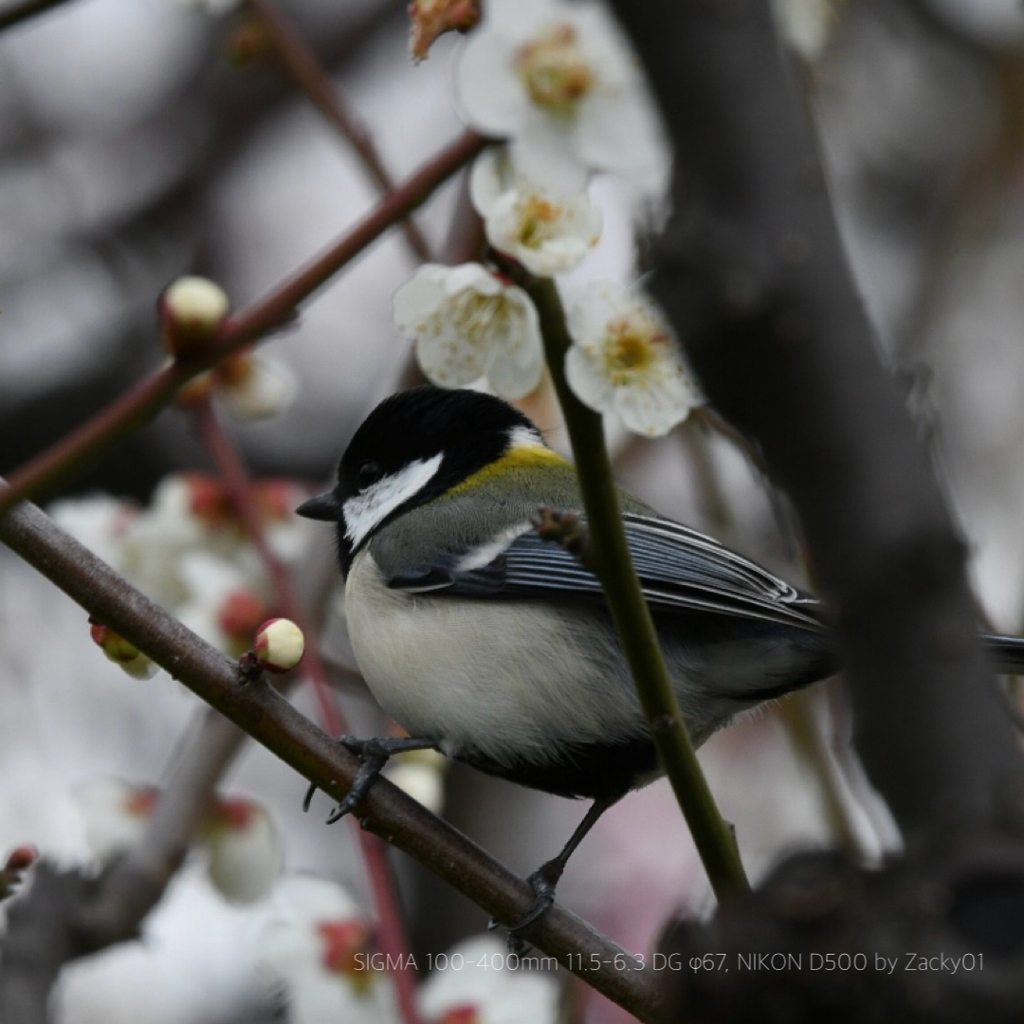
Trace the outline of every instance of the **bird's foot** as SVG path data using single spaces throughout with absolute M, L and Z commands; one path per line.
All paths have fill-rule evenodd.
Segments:
M 529 910 L 520 920 L 509 926 L 508 949 L 511 954 L 523 956 L 528 948 L 519 933 L 540 919 L 554 903 L 556 886 L 564 868 L 564 862 L 557 858 L 544 864 L 526 879 L 535 893 L 535 900 Z M 492 930 L 499 926 L 499 922 L 492 919 L 488 927 Z
M 352 786 L 342 801 L 336 806 L 327 819 L 327 824 L 333 824 L 358 807 L 392 755 L 406 751 L 422 749 L 435 745 L 430 741 L 407 737 L 394 737 L 374 738 L 363 740 L 351 735 L 341 735 L 338 739 L 339 744 L 360 759 L 361 765 Z M 303 804 L 304 811 L 308 811 L 311 800 L 318 787 L 312 782 L 307 791 Z

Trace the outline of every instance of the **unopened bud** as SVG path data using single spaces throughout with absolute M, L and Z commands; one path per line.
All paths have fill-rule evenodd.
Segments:
M 138 680 L 150 678 L 157 672 L 157 667 L 150 658 L 138 649 L 128 640 L 110 628 L 90 619 L 90 633 L 93 640 L 102 650 L 107 658 L 117 664 L 127 673 Z
M 304 651 L 304 635 L 297 625 L 290 620 L 282 618 L 268 620 L 257 630 L 255 650 L 258 661 L 271 672 L 285 672 L 296 666 L 302 658 Z
M 194 354 L 202 349 L 226 318 L 230 308 L 230 301 L 224 290 L 217 284 L 207 279 L 194 276 L 187 276 L 178 279 L 169 286 L 161 298 L 160 306 L 163 323 L 163 338 L 165 346 L 173 357 L 178 358 Z
M 8 855 L 4 870 L 17 873 L 25 870 L 33 865 L 38 859 L 39 853 L 36 847 L 26 844 L 16 848 Z

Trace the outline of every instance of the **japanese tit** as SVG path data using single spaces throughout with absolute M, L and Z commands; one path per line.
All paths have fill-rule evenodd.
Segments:
M 571 852 L 607 806 L 661 775 L 655 749 L 596 578 L 560 545 L 541 540 L 529 522 L 540 506 L 583 512 L 575 469 L 547 445 L 531 421 L 507 403 L 481 392 L 424 387 L 390 396 L 359 426 L 340 463 L 337 487 L 297 509 L 305 517 L 336 522 L 349 635 L 360 668 L 376 700 L 412 737 L 402 741 L 344 742 L 365 756 L 365 771 L 334 817 L 354 807 L 391 751 L 428 745 L 489 774 L 560 796 L 592 799 L 593 807 L 561 853 L 532 876 L 539 902 L 520 928 L 543 912 Z M 817 600 L 711 539 L 663 517 L 623 490 L 621 502 L 631 554 L 655 620 L 678 701 L 695 744 L 700 744 L 739 712 L 834 674 L 838 662 Z M 1024 640 L 995 636 L 988 639 L 1002 661 L 1024 666 Z

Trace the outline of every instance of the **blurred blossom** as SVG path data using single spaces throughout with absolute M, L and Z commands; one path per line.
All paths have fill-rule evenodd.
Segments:
M 208 551 L 194 550 L 181 556 L 177 570 L 190 596 L 174 610 L 181 622 L 200 636 L 232 657 L 237 657 L 252 647 L 256 631 L 269 616 L 271 609 L 264 594 L 258 591 L 247 576 L 237 564 Z
M 298 393 L 298 381 L 292 370 L 284 364 L 248 350 L 242 350 L 222 360 L 212 369 L 193 378 L 178 393 L 177 402 L 185 407 L 212 399 L 221 402 L 235 419 L 244 420 L 266 419 L 283 413 L 292 405 Z
M 8 898 L 20 888 L 24 880 L 24 874 L 39 860 L 39 852 L 33 845 L 22 845 L 11 851 L 0 869 L 0 902 Z
M 517 165 L 534 180 L 559 183 L 566 189 L 582 188 L 589 170 L 615 172 L 651 194 L 661 194 L 667 182 L 669 155 L 658 114 L 639 66 L 620 29 L 602 3 L 559 0 L 494 0 L 486 5 L 486 19 L 470 36 L 456 70 L 459 100 L 471 124 L 485 133 L 510 138 Z
M 138 511 L 136 507 L 120 500 L 106 495 L 97 495 L 86 498 L 63 499 L 53 502 L 49 508 L 50 515 L 62 528 L 114 569 L 122 572 L 124 545 L 124 540 Z
M 104 862 L 134 846 L 141 838 L 159 797 L 159 792 L 155 787 L 134 785 L 120 779 L 102 778 L 89 781 L 77 787 L 74 793 L 85 830 L 86 842 L 96 856 Z
M 403 335 L 416 340 L 416 354 L 422 370 L 430 381 L 444 387 L 462 387 L 486 377 L 498 394 L 509 399 L 518 399 L 538 387 L 543 369 L 543 352 L 536 310 L 524 291 L 498 275 L 472 263 L 454 267 L 425 264 L 394 294 L 393 309 L 395 324 Z
M 208 875 L 212 884 L 224 897 L 234 902 L 251 902 L 265 897 L 282 870 L 283 857 L 280 840 L 269 814 L 263 806 L 249 799 L 215 797 L 210 811 L 203 820 L 198 840 L 209 852 Z M 107 861 L 138 844 L 162 794 L 156 787 L 131 784 L 117 778 L 99 778 L 80 785 L 75 794 L 84 827 L 87 844 L 99 859 Z
M 602 227 L 602 212 L 592 205 L 586 191 L 568 191 L 543 185 L 518 172 L 512 164 L 508 151 L 492 148 L 481 154 L 473 166 L 470 187 L 473 204 L 484 220 L 487 239 L 494 248 L 518 261 L 533 274 L 546 277 L 576 268 L 599 240 Z
M 150 597 L 219 649 L 235 657 L 252 647 L 257 629 L 273 614 L 269 602 L 270 585 L 262 557 L 246 535 L 229 492 L 219 479 L 198 472 L 167 476 L 156 489 L 150 506 L 142 510 L 103 496 L 59 501 L 50 508 L 54 519 Z M 304 552 L 309 526 L 292 512 L 305 493 L 291 481 L 271 479 L 253 482 L 250 498 L 272 552 L 286 565 L 292 565 Z
M 419 993 L 420 1012 L 426 1024 L 550 1024 L 558 1020 L 558 985 L 554 977 L 543 973 L 509 968 L 511 957 L 504 942 L 493 936 L 477 936 L 450 948 L 445 958 L 445 966 L 437 968 L 422 986 Z
M 212 883 L 221 894 L 233 902 L 248 903 L 265 897 L 280 874 L 283 864 L 283 854 L 279 835 L 266 808 L 254 801 L 237 797 L 217 799 L 204 824 L 203 837 L 209 851 L 208 875 Z
M 278 415 L 291 406 L 298 393 L 298 381 L 291 369 L 283 363 L 249 352 L 242 352 L 223 361 L 215 372 L 216 388 L 214 394 L 236 419 L 245 420 L 263 419 Z
M 444 799 L 444 779 L 450 761 L 437 750 L 425 749 L 404 752 L 391 757 L 385 770 L 386 777 L 394 784 L 433 813 L 438 814 L 442 810 Z
M 644 295 L 614 282 L 595 281 L 588 284 L 577 301 L 570 306 L 566 319 L 574 342 L 566 357 L 566 374 L 573 391 L 588 407 L 603 413 L 616 413 L 630 431 L 653 436 L 665 434 L 688 416 L 690 411 L 705 400 L 684 361 L 682 351 L 661 314 Z
M 288 1021 L 292 1024 L 392 1024 L 395 1019 L 393 991 L 386 973 L 371 968 L 369 957 L 373 950 L 373 928 L 346 890 L 335 883 L 307 876 L 294 876 L 284 879 L 275 889 L 273 914 L 258 939 L 256 953 L 259 962 L 286 985 L 288 997 Z

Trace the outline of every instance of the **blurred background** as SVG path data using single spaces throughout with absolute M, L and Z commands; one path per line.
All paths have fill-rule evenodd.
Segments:
M 155 302 L 165 285 L 187 272 L 219 281 L 242 309 L 341 234 L 372 206 L 379 194 L 353 150 L 318 114 L 253 38 L 243 12 L 168 0 L 74 0 L 0 34 L 0 473 L 9 473 L 162 363 Z M 783 5 L 804 69 L 853 271 L 969 544 L 980 605 L 997 629 L 1018 633 L 1024 620 L 1024 16 L 1018 0 L 787 0 Z M 96 652 L 81 611 L 5 550 L 0 552 L 0 849 L 27 842 L 69 864 L 90 856 L 76 788 L 99 776 L 158 783 L 199 703 L 168 677 L 131 681 Z M 295 382 L 296 400 L 269 420 L 225 420 L 254 476 L 291 477 L 314 487 L 328 477 L 352 430 L 379 399 L 410 379 L 410 348 L 391 324 L 391 295 L 418 263 L 401 233 L 394 230 L 304 304 L 299 321 L 260 347 Z M 869 858 L 894 841 L 888 822 L 843 752 L 848 727 L 839 690 L 832 683 L 741 722 L 706 745 L 701 756 L 754 880 L 795 846 L 840 841 Z M 225 902 L 191 861 L 147 923 L 144 941 L 110 951 L 66 971 L 59 1018 L 70 1023 L 284 1021 L 279 993 L 250 952 L 266 908 Z M 399 182 L 462 129 L 451 76 L 459 39 L 445 36 L 419 66 L 410 62 L 405 4 L 386 0 L 292 0 L 278 5 L 328 68 L 338 93 L 368 127 L 388 169 Z M 708 887 L 671 793 L 659 782 L 610 811 L 574 858 L 558 892 L 562 902 L 629 949 L 649 952 L 669 915 L 708 910 Z M 621 482 L 667 514 L 709 532 L 799 583 L 803 572 L 790 516 L 738 447 L 700 419 L 657 442 L 625 442 L 612 427 Z M 560 848 L 583 806 L 521 790 L 456 767 L 444 774 L 444 816 L 524 875 Z M 286 867 L 343 881 L 368 910 L 366 883 L 347 827 L 324 828 L 325 796 L 302 815 L 303 782 L 264 751 L 249 744 L 224 785 L 266 803 L 281 832 Z M 99 493 L 145 506 L 168 473 L 212 468 L 190 416 L 172 408 L 47 497 L 78 500 Z M 484 913 L 395 854 L 415 949 L 437 953 L 486 926 Z M 613 182 L 597 180 L 593 190 L 606 215 L 605 237 L 576 277 L 635 275 L 634 204 Z M 432 253 L 444 261 L 463 184 L 456 179 L 415 215 Z M 293 564 L 307 578 L 329 579 L 334 566 L 331 541 L 314 528 L 302 535 Z M 624 1012 L 579 987 L 570 995 L 571 1016 L 590 1022 L 625 1021 Z M 355 684 L 343 683 L 341 696 L 356 732 L 381 727 L 371 703 Z M 331 600 L 326 648 L 333 664 L 348 662 L 340 614 Z M 541 393 L 528 406 L 564 449 L 550 396 Z M 295 700 L 313 716 L 312 702 L 301 688 Z

